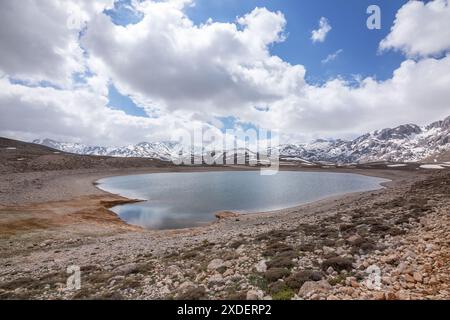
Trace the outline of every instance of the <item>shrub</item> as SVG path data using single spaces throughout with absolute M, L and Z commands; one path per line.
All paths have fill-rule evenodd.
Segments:
M 299 250 L 305 252 L 313 252 L 315 250 L 315 246 L 314 244 L 302 243 L 304 244 L 300 244 L 298 247 Z
M 254 286 L 258 287 L 264 291 L 267 291 L 268 289 L 268 282 L 266 278 L 256 275 L 251 275 L 249 278 L 249 283 Z
M 292 258 L 286 257 L 278 257 L 278 256 L 274 258 L 271 261 L 267 262 L 267 266 L 269 269 L 276 268 L 292 268 L 294 265 L 293 261 L 292 263 Z
M 245 243 L 243 240 L 239 240 L 232 242 L 229 246 L 230 248 L 235 249 L 239 248 L 239 247 Z
M 274 242 L 269 244 L 266 249 L 263 253 L 263 256 L 269 257 L 270 256 L 274 256 L 279 253 L 289 251 L 293 251 L 293 248 L 290 246 L 283 243 L 278 242 Z
M 193 287 L 189 288 L 185 291 L 179 294 L 177 297 L 178 300 L 199 300 L 205 297 L 206 293 L 205 288 L 201 286 L 202 287 Z
M 343 282 L 346 280 L 346 276 L 344 275 L 339 275 L 335 277 L 328 280 L 329 284 L 333 286 L 334 286 Z
M 289 276 L 290 272 L 287 268 L 274 268 L 267 270 L 264 275 L 265 278 L 270 282 L 274 282 L 280 279 L 282 279 L 288 276 Z
M 353 263 L 352 259 L 345 258 L 341 257 L 333 257 L 322 262 L 322 270 L 326 270 L 330 267 L 331 267 L 336 271 L 340 271 L 345 270 L 350 271 L 352 268 L 352 263 Z
M 300 289 L 303 284 L 307 281 L 319 281 L 323 278 L 323 274 L 319 271 L 305 270 L 306 271 L 301 271 L 294 274 L 291 274 L 285 281 L 286 285 L 290 288 L 296 290 Z
M 273 300 L 290 300 L 294 297 L 295 293 L 292 289 L 288 288 L 286 288 L 277 292 L 272 295 Z

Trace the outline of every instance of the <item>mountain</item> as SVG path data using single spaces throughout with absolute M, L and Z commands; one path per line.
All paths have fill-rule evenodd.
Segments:
M 310 143 L 281 145 L 279 149 L 280 159 L 285 160 L 311 162 L 356 163 L 360 163 L 380 161 L 401 162 L 419 161 L 431 158 L 436 155 L 447 153 L 450 149 L 450 116 L 441 121 L 437 121 L 427 126 L 420 127 L 414 124 L 407 124 L 392 128 L 388 128 L 367 133 L 353 140 L 328 140 L 320 139 Z M 32 141 L 33 143 L 43 145 L 54 149 L 77 154 L 110 156 L 115 157 L 133 157 L 152 158 L 166 161 L 170 161 L 172 152 L 180 145 L 175 142 L 160 142 L 152 143 L 144 142 L 134 145 L 118 147 L 89 146 L 77 143 L 58 142 L 50 139 Z M 258 156 L 246 149 L 248 157 L 253 159 Z M 227 158 L 232 156 L 228 151 Z
M 435 122 L 427 126 L 422 127 L 412 124 L 401 125 L 395 128 L 389 128 L 375 131 L 363 135 L 351 141 L 337 140 L 317 140 L 311 143 L 304 144 L 286 145 L 282 146 L 280 152 L 282 158 L 287 159 L 292 157 L 296 157 L 311 161 L 322 161 L 348 163 L 359 163 L 379 161 L 402 162 L 419 161 L 450 151 L 450 116 L 444 120 Z
M 33 141 L 33 143 L 43 145 L 55 149 L 70 153 L 88 155 L 108 156 L 115 157 L 130 157 L 151 158 L 168 161 L 172 158 L 170 156 L 172 151 L 178 143 L 170 142 L 163 142 L 151 143 L 143 142 L 138 144 L 121 147 L 88 146 L 78 143 L 59 142 L 51 139 L 39 139 Z

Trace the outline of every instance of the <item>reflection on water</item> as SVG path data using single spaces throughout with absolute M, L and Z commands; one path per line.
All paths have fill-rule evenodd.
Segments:
M 345 193 L 378 189 L 381 182 L 388 181 L 383 179 L 352 174 L 341 173 L 281 172 L 272 176 L 262 176 L 256 171 L 237 171 L 233 172 L 163 173 L 116 177 L 99 180 L 100 187 L 104 190 L 130 198 L 149 200 L 141 203 L 118 206 L 112 209 L 124 220 L 129 223 L 153 229 L 172 229 L 198 226 L 215 220 L 214 213 L 218 211 L 229 210 L 243 213 L 247 212 L 266 211 L 286 208 L 320 199 L 326 197 Z

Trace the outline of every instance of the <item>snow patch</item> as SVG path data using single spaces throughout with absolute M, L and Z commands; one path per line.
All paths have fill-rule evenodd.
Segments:
M 444 169 L 444 167 L 440 165 L 432 164 L 428 164 L 424 165 L 421 165 L 420 168 L 425 169 Z

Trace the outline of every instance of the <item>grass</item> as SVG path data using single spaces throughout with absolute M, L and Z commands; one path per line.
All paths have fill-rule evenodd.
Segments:
M 273 300 L 290 300 L 294 297 L 295 293 L 292 289 L 288 288 L 286 288 L 272 295 Z
M 254 286 L 258 287 L 262 290 L 266 292 L 267 292 L 268 288 L 268 283 L 267 279 L 258 275 L 250 275 L 248 279 L 250 284 Z

